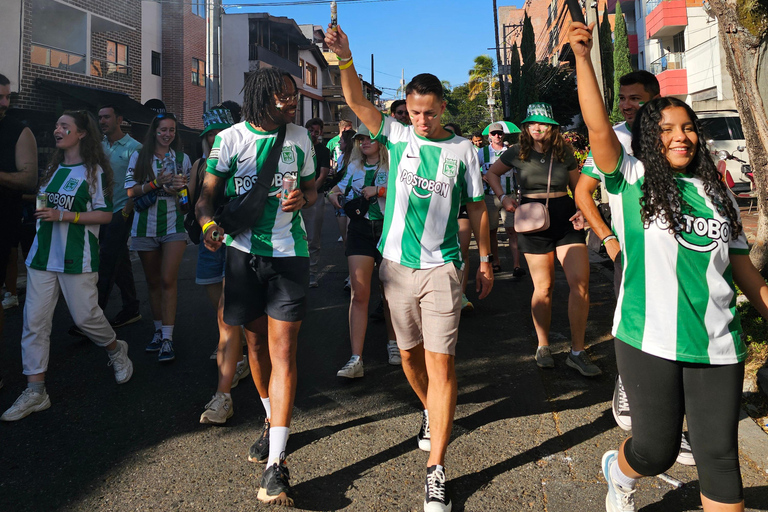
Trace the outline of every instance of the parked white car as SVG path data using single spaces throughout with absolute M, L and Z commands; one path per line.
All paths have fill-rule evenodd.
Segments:
M 730 172 L 735 182 L 750 183 L 746 173 L 750 171 L 749 156 L 746 150 L 746 142 L 737 110 L 720 110 L 718 111 L 706 111 L 696 112 L 703 129 L 705 138 L 716 162 L 718 161 L 718 153 L 724 150 L 731 156 L 736 158 L 726 160 L 726 167 Z

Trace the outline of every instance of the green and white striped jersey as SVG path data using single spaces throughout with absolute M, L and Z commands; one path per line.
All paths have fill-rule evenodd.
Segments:
M 168 194 L 162 188 L 155 191 L 157 198 L 156 202 L 147 209 L 134 215 L 131 237 L 160 237 L 177 233 L 186 233 L 184 225 L 184 216 L 177 211 L 177 200 L 176 195 Z M 133 177 L 139 153 L 137 150 L 131 157 L 125 177 L 125 188 L 129 189 L 138 184 Z M 153 154 L 152 165 L 156 176 L 166 173 L 175 173 L 175 170 L 164 169 L 162 160 Z M 182 164 L 182 173 L 189 179 L 191 165 L 189 157 L 184 153 Z M 171 148 L 170 152 L 176 162 L 176 153 Z M 144 183 L 148 183 L 153 180 L 154 176 L 145 180 Z
M 625 122 L 613 126 L 614 131 L 625 152 L 629 155 L 633 155 L 632 146 L 632 134 L 629 127 L 629 125 Z M 590 151 L 581 170 L 581 174 L 584 174 L 596 180 L 601 181 L 603 174 L 595 166 L 593 160 L 591 151 Z
M 495 150 L 491 145 L 487 145 L 478 150 L 478 157 L 483 176 L 485 176 L 492 165 L 508 148 L 505 146 L 500 150 Z M 514 179 L 514 168 L 501 176 L 501 184 L 505 195 L 511 195 L 516 189 Z M 493 189 L 488 184 L 484 182 L 484 191 L 486 195 L 494 195 Z
M 313 144 L 306 129 L 291 123 L 287 125 L 285 138 L 264 211 L 253 227 L 234 238 L 225 235 L 225 244 L 241 251 L 261 256 L 276 257 L 309 256 L 305 229 L 302 216 L 299 212 L 282 212 L 278 195 L 282 188 L 283 177 L 287 175 L 295 177 L 299 188 L 301 182 L 314 179 L 316 162 Z M 250 123 L 243 121 L 219 133 L 216 138 L 207 163 L 207 172 L 226 179 L 225 196 L 231 198 L 247 193 L 256 184 L 259 171 L 265 162 L 278 134 L 278 130 L 267 132 L 258 131 Z
M 28 266 L 36 270 L 77 274 L 99 271 L 99 225 L 86 225 L 67 222 L 51 222 L 37 220 L 37 232 L 26 262 Z M 82 164 L 68 166 L 61 164 L 53 175 L 49 182 L 39 190 L 47 194 L 47 207 L 70 212 L 78 212 L 103 211 L 112 213 L 112 201 L 104 195 L 102 180 L 103 170 L 98 166 L 95 187 L 89 187 L 86 167 Z
M 386 146 L 389 152 L 390 168 L 383 231 L 378 247 L 383 257 L 407 267 L 417 269 L 433 268 L 450 262 L 459 267 L 463 266 L 458 239 L 458 214 L 461 204 L 484 200 L 482 176 L 477 156 L 477 149 L 469 140 L 453 135 L 443 140 L 432 140 L 416 135 L 413 126 L 406 126 L 388 116 L 382 115 L 382 122 L 375 139 Z
M 364 164 L 362 169 L 359 162 L 350 162 L 343 177 L 338 186 L 348 201 L 362 195 L 362 188 L 369 186 L 375 186 L 383 188 L 387 187 L 388 168 L 380 168 L 378 164 Z M 371 204 L 368 211 L 364 217 L 370 220 L 382 220 L 384 217 L 383 212 L 385 209 L 385 198 L 379 196 L 376 202 Z
M 645 228 L 641 219 L 640 202 L 645 167 L 639 160 L 624 153 L 614 173 L 603 173 L 612 213 L 612 227 L 621 245 L 623 264 L 622 281 L 614 317 L 613 336 L 645 352 L 668 360 L 712 364 L 732 364 L 744 360 L 747 351 L 740 337 L 740 321 L 737 313 L 730 254 L 749 254 L 745 233 L 733 240 L 728 220 L 718 213 L 706 194 L 701 179 L 681 173 L 675 179 L 684 201 L 691 208 L 684 216 L 685 223 L 682 232 L 673 235 L 658 219 Z M 738 207 L 731 195 L 737 213 Z

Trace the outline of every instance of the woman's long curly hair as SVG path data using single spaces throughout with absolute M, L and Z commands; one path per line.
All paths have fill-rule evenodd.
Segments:
M 93 115 L 85 110 L 73 111 L 69 110 L 62 113 L 62 117 L 67 116 L 73 119 L 78 131 L 85 132 L 85 136 L 80 141 L 80 155 L 86 168 L 86 179 L 92 192 L 95 192 L 97 184 L 97 168 L 101 167 L 103 172 L 102 177 L 103 194 L 107 197 L 112 198 L 113 180 L 113 173 L 110 163 L 103 150 L 102 143 L 102 135 L 97 122 Z M 41 180 L 41 185 L 47 185 L 64 159 L 64 150 L 57 148 L 52 155 L 44 175 Z
M 642 220 L 646 226 L 657 219 L 669 228 L 670 233 L 680 232 L 684 224 L 683 217 L 690 208 L 684 201 L 676 179 L 677 173 L 670 166 L 665 154 L 661 128 L 662 114 L 665 109 L 676 107 L 684 108 L 694 125 L 694 130 L 698 137 L 693 159 L 686 169 L 686 173 L 702 180 L 705 193 L 717 210 L 719 214 L 728 219 L 733 239 L 742 232 L 742 226 L 738 219 L 738 213 L 712 159 L 696 114 L 685 102 L 673 97 L 664 97 L 651 100 L 638 111 L 632 130 L 633 136 L 632 145 L 633 155 L 643 163 L 645 171 L 642 187 L 643 195 L 640 200 Z
M 134 171 L 134 179 L 135 183 L 140 184 L 155 178 L 155 171 L 152 166 L 153 158 L 157 145 L 157 133 L 160 122 L 167 119 L 172 120 L 178 131 L 178 123 L 174 115 L 170 113 L 156 115 L 150 124 L 142 143 L 142 148 L 139 153 Z M 170 145 L 170 148 L 176 153 L 183 151 L 182 142 L 177 131 L 173 140 Z
M 547 137 L 543 142 L 545 154 L 551 147 L 557 160 L 561 163 L 565 161 L 566 156 L 569 152 L 573 155 L 573 149 L 565 140 L 560 130 L 560 127 L 556 125 L 550 125 L 550 130 Z M 524 123 L 522 127 L 519 141 L 520 149 L 518 157 L 521 161 L 527 161 L 533 148 L 533 139 L 528 130 L 528 126 L 532 123 Z

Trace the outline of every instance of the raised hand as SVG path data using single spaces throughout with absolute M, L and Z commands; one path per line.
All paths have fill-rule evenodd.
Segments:
M 568 38 L 571 48 L 571 49 L 576 57 L 588 57 L 590 53 L 593 44 L 592 35 L 595 23 L 591 23 L 589 27 L 582 23 L 576 22 L 572 22 L 568 29 Z
M 335 28 L 331 28 L 329 23 L 329 28 L 326 32 L 325 38 L 325 42 L 331 51 L 333 51 L 339 58 L 344 59 L 351 57 L 351 53 L 348 38 L 339 25 Z

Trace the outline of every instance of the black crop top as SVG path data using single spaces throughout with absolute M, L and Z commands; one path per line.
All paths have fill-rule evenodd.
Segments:
M 518 179 L 522 194 L 547 193 L 547 180 L 549 165 L 550 152 L 544 155 L 533 150 L 530 151 L 528 160 L 523 161 L 518 158 L 520 146 L 516 144 L 512 146 L 500 156 L 500 160 L 506 165 L 517 169 Z M 561 162 L 555 159 L 552 166 L 552 174 L 550 192 L 566 192 L 570 177 L 569 172 L 579 167 L 572 152 L 566 150 L 565 161 Z

